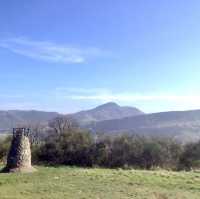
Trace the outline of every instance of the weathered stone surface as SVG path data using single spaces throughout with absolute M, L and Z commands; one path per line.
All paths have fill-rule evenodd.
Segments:
M 4 170 L 6 172 L 31 172 L 35 171 L 31 164 L 31 154 L 30 143 L 27 131 L 25 130 L 27 129 L 18 129 L 15 131 L 14 129 L 13 134 L 13 138 L 11 146 L 7 159 L 7 164 Z

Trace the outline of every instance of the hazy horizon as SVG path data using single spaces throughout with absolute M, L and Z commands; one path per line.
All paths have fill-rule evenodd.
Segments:
M 52 109 L 48 110 L 40 109 L 28 109 L 30 108 L 24 109 L 1 109 L 0 111 L 33 111 L 50 112 L 56 112 L 60 114 L 72 114 L 77 113 L 82 111 L 86 111 L 94 109 L 102 105 L 109 103 L 114 103 L 116 102 L 106 102 L 106 103 L 95 105 L 97 106 L 93 106 L 86 108 L 80 109 L 75 111 L 69 112 L 65 112 L 59 111 L 61 112 Z M 191 111 L 200 110 L 200 109 L 189 109 L 177 110 L 179 109 L 173 110 L 166 110 L 154 112 L 145 112 L 139 107 L 124 105 L 122 105 L 118 103 L 116 103 L 118 105 L 122 107 L 129 107 L 136 108 L 141 111 L 145 113 L 146 114 L 160 113 L 163 112 L 180 111 Z

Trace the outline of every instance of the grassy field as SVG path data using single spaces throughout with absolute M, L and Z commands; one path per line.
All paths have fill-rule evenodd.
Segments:
M 108 169 L 89 169 L 66 167 L 61 167 L 57 168 L 51 167 L 37 167 L 38 172 L 30 174 L 0 174 L 0 199 L 69 199 L 86 199 L 90 198 L 99 199 L 125 199 L 129 198 L 144 199 L 200 199 L 200 173 L 194 172 L 179 172 L 157 171 L 122 170 Z

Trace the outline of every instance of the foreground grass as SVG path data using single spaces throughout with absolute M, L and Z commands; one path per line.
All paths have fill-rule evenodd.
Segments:
M 55 167 L 37 167 L 38 172 L 30 174 L 0 174 L 0 199 L 69 199 L 86 199 L 90 198 L 95 199 L 125 199 L 129 198 L 144 199 L 200 199 L 200 173 L 190 172 L 179 172 L 157 171 L 120 170 L 110 169 L 89 169 L 65 167 L 53 168 Z

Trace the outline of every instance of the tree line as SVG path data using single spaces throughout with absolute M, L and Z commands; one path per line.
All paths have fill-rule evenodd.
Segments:
M 143 136 L 123 134 L 119 135 L 112 135 L 94 134 L 79 128 L 77 124 L 72 120 L 68 118 L 56 118 L 49 123 L 49 127 L 45 131 L 38 128 L 33 132 L 32 151 L 32 161 L 36 164 L 61 165 L 65 165 L 89 167 L 123 168 L 132 168 L 149 169 L 160 168 L 176 170 L 188 170 L 200 168 L 200 142 L 183 145 L 171 139 L 163 138 L 143 137 Z M 5 161 L 11 139 L 12 138 L 8 137 L 5 139 L 0 140 L 0 157 L 1 161 Z

